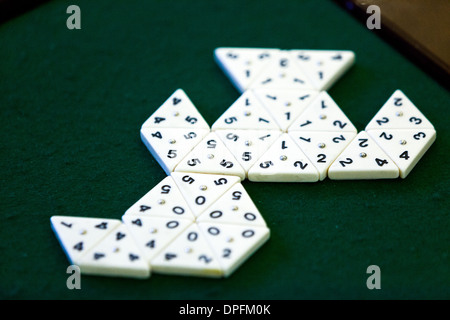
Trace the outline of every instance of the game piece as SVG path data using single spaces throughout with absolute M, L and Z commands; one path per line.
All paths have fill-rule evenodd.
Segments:
M 186 94 L 182 89 L 177 89 L 147 120 L 143 123 L 142 128 L 150 127 L 153 128 L 185 128 L 210 129 L 209 126 Z
M 249 170 L 248 175 L 249 180 L 257 182 L 261 181 L 272 182 L 316 182 L 319 178 L 319 174 L 317 170 L 307 157 L 287 133 L 283 133 Z
M 255 78 L 265 66 L 279 50 L 277 49 L 251 48 L 215 48 L 214 55 L 215 60 L 219 66 L 228 77 L 236 88 L 242 93 L 248 88 Z
M 279 130 L 278 126 L 272 117 L 255 96 L 251 90 L 247 90 L 226 110 L 212 126 L 212 130 L 223 129 L 247 129 L 266 130 L 270 129 Z
M 150 127 L 141 128 L 141 139 L 154 157 L 168 175 L 173 171 L 176 166 L 210 131 L 209 129 L 181 128 L 159 128 L 155 129 Z
M 293 131 L 288 133 L 306 155 L 317 169 L 319 171 L 320 181 L 324 180 L 327 176 L 327 172 L 329 167 L 337 157 L 353 139 L 357 134 L 354 132 L 337 132 L 315 131 Z
M 253 227 L 229 224 L 211 223 L 203 222 L 199 224 L 199 228 L 207 239 L 223 269 L 224 277 L 228 277 L 244 262 L 270 238 L 270 230 L 265 227 Z
M 246 175 L 245 171 L 239 163 L 217 135 L 216 133 L 211 132 L 190 152 L 185 157 L 175 168 L 175 172 L 190 172 L 212 174 L 221 174 L 238 176 L 243 180 L 245 179 Z
M 186 229 L 172 242 L 153 259 L 152 264 L 152 271 L 157 273 L 196 276 L 219 277 L 223 276 L 223 272 L 221 267 L 206 238 L 200 230 L 197 224 L 193 223 Z
M 173 172 L 171 175 L 187 202 L 193 213 L 197 217 L 236 183 L 240 182 L 240 178 L 236 176 L 220 175 L 210 174 L 192 173 L 178 172 Z
M 61 216 L 52 216 L 50 220 L 51 226 L 65 253 L 70 262 L 77 265 L 79 264 L 80 260 L 85 253 L 105 237 L 113 230 L 121 224 L 120 220 L 111 219 Z
M 241 183 L 236 183 L 224 194 L 205 211 L 197 218 L 197 222 L 228 223 L 242 225 L 266 227 L 266 224 L 259 211 Z
M 329 178 L 335 180 L 368 179 L 389 179 L 398 178 L 399 174 L 399 169 L 383 150 L 375 143 L 365 131 L 361 131 L 332 164 L 329 168 L 328 173 Z
M 181 218 L 193 221 L 195 217 L 184 197 L 180 191 L 176 183 L 170 175 L 161 181 L 146 194 L 128 209 L 124 215 L 157 217 L 163 217 L 173 219 L 179 219 Z
M 92 248 L 82 257 L 79 265 L 82 275 L 95 275 L 138 278 L 148 278 L 150 275 L 150 267 L 143 257 L 137 245 L 132 238 L 128 229 L 124 224 L 121 224 L 110 233 L 101 241 Z
M 355 56 L 354 52 L 350 51 L 313 50 L 290 50 L 291 53 L 295 60 L 314 85 L 314 88 L 318 90 L 327 90 L 354 64 Z
M 124 223 L 128 228 L 135 242 L 138 246 L 145 260 L 150 264 L 152 259 L 168 245 L 184 230 L 193 222 L 186 219 L 181 219 L 165 218 L 142 216 L 124 215 L 122 219 Z
M 396 90 L 368 124 L 365 130 L 368 131 L 374 129 L 434 129 L 433 125 L 430 122 L 408 98 L 401 90 Z
M 310 103 L 306 109 L 292 124 L 289 128 L 287 132 L 298 131 L 329 131 L 352 132 L 356 133 L 357 131 L 355 127 L 327 92 L 323 91 Z
M 309 79 L 296 63 L 288 51 L 283 50 L 278 53 L 264 68 L 251 84 L 250 88 L 292 89 L 314 89 L 314 86 Z
M 245 171 L 247 173 L 250 168 L 259 158 L 281 134 L 281 131 L 277 130 L 217 130 L 215 132 L 230 151 Z
M 436 139 L 436 131 L 432 129 L 383 129 L 379 130 L 369 130 L 367 132 L 371 137 L 385 152 L 395 163 L 398 167 L 400 171 L 400 177 L 405 178 L 415 166 Z
M 314 90 L 270 89 L 254 89 L 255 94 L 264 106 L 271 114 L 282 131 L 286 132 L 288 128 L 293 122 L 306 108 L 314 99 L 318 94 L 319 92 Z

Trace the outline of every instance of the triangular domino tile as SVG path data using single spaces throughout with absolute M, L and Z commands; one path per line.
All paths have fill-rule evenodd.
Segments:
M 187 128 L 210 129 L 209 126 L 190 99 L 182 89 L 177 89 L 142 125 L 143 128 L 147 127 L 156 128 Z
M 331 131 L 342 132 L 346 131 L 351 132 L 357 132 L 356 128 L 327 92 L 323 91 L 310 103 L 306 109 L 292 124 L 289 128 L 287 132 L 296 131 Z
M 436 139 L 436 131 L 433 129 L 380 129 L 366 131 L 371 137 L 386 153 L 395 163 L 399 168 L 401 178 L 405 178 L 411 171 L 419 161 Z
M 218 129 L 235 129 L 258 130 L 279 130 L 278 126 L 272 117 L 255 96 L 251 90 L 247 90 L 220 116 L 212 126 L 212 130 L 214 131 Z
M 317 170 L 307 157 L 287 133 L 283 133 L 249 170 L 248 177 L 250 181 L 283 182 L 315 182 L 319 180 L 319 174 Z

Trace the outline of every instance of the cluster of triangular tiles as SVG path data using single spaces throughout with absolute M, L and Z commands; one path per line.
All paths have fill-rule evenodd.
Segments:
M 268 240 L 270 233 L 263 218 L 242 185 L 241 180 L 280 182 L 313 182 L 325 179 L 380 179 L 406 177 L 435 140 L 436 134 L 434 127 L 400 90 L 396 90 L 363 131 L 358 134 L 356 128 L 326 91 L 354 63 L 354 54 L 350 51 L 260 49 L 255 48 L 217 48 L 214 55 L 217 62 L 242 94 L 219 118 L 210 128 L 190 99 L 182 89 L 176 90 L 143 124 L 140 131 L 141 139 L 168 176 L 127 210 L 121 220 L 54 216 L 51 220 L 52 227 L 71 262 L 80 266 L 82 273 L 89 274 L 146 278 L 152 272 L 170 274 L 222 277 L 228 276 Z
M 82 274 L 148 278 L 151 272 L 169 274 L 215 277 L 228 277 L 263 244 L 269 239 L 270 233 L 263 218 L 241 183 L 239 177 L 235 176 L 200 174 L 173 173 L 153 188 L 126 211 L 121 220 L 77 217 L 52 216 L 51 225 L 71 263 L 79 266 Z

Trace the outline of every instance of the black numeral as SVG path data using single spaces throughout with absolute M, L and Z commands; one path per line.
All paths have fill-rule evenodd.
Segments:
M 227 180 L 225 178 L 221 178 L 219 179 L 214 181 L 215 185 L 222 185 L 227 183 Z
M 408 155 L 408 151 L 404 151 L 399 157 L 399 158 L 403 158 L 403 159 L 407 160 L 411 157 Z
M 231 168 L 233 167 L 233 163 L 231 161 L 227 161 L 224 159 L 223 159 L 220 164 L 222 166 L 226 168 Z
M 301 170 L 303 170 L 307 167 L 308 163 L 302 164 L 304 163 L 300 161 L 296 161 L 295 163 L 294 161 L 294 166 L 296 167 L 300 167 Z
M 169 185 L 163 185 L 161 188 L 162 192 L 161 190 L 161 194 L 168 194 L 170 192 L 171 188 L 171 186 Z
M 375 121 L 379 124 L 377 125 L 382 125 L 382 124 L 390 122 L 388 121 L 390 120 L 386 117 L 383 117 L 381 120 L 377 120 Z
M 177 150 L 169 150 L 167 156 L 169 158 L 175 158 L 177 155 Z
M 378 166 L 382 167 L 383 165 L 388 164 L 388 161 L 384 159 L 382 159 L 376 158 L 375 160 Z
M 144 212 L 152 208 L 150 206 L 142 205 L 140 207 L 140 212 Z
M 397 106 L 402 106 L 403 102 L 402 104 L 402 98 L 394 98 L 394 105 Z
M 250 161 L 252 159 L 251 152 L 244 152 L 242 156 L 242 159 L 245 161 Z
M 153 136 L 151 137 L 155 137 L 161 139 L 162 139 L 162 136 L 160 132 L 159 131 L 155 133 L 150 134 Z
M 236 142 L 238 140 L 239 136 L 235 135 L 237 134 L 228 133 L 226 136 L 227 139 L 232 140 Z
M 212 261 L 212 258 L 210 258 L 205 255 L 201 255 L 199 258 L 200 262 L 201 261 L 203 260 L 206 264 Z
M 305 123 L 300 125 L 300 127 L 303 127 L 312 123 L 311 121 L 307 120 Z
M 224 122 L 227 124 L 231 124 L 236 121 L 237 121 L 237 118 L 235 117 L 232 117 L 224 119 Z
M 344 136 L 342 135 L 338 136 L 340 137 L 335 137 L 331 140 L 335 143 L 339 143 L 340 141 L 344 141 L 346 140 Z
M 240 200 L 241 196 L 242 196 L 242 192 L 238 191 L 236 191 L 232 193 L 233 196 L 232 200 Z
M 154 122 L 156 124 L 157 124 L 161 122 L 167 120 L 165 118 L 159 117 L 155 117 Z
M 175 97 L 173 99 L 173 105 L 176 105 L 182 101 L 182 100 Z
M 195 199 L 195 203 L 198 205 L 202 205 L 206 202 L 206 198 L 203 196 L 199 196 Z
M 189 160 L 188 159 L 187 164 L 190 166 L 196 166 L 196 165 L 201 163 L 199 159 L 197 158 Z
M 346 127 L 345 126 L 348 124 L 346 123 L 342 123 L 341 121 L 337 120 L 333 122 L 334 127 L 335 126 L 339 126 L 341 130 L 342 129 Z
M 415 138 L 413 139 L 420 140 L 421 138 L 425 138 L 426 136 L 427 135 L 423 132 L 420 132 L 418 133 L 413 136 Z
M 225 248 L 224 250 L 223 248 L 223 253 L 222 257 L 224 258 L 228 258 L 229 257 L 231 253 L 231 249 Z
M 420 118 L 412 117 L 408 120 L 411 122 L 415 122 L 413 123 L 417 125 L 423 122 L 422 121 Z
M 357 139 L 360 141 L 359 146 L 364 148 L 367 147 L 368 147 L 368 142 L 367 144 L 368 139 Z
M 195 180 L 191 177 L 187 175 L 185 176 L 183 176 L 182 181 L 187 182 L 190 184 L 192 184 Z
M 380 138 L 385 138 L 386 140 L 390 140 L 394 137 L 390 134 L 386 134 L 385 132 L 382 132 L 380 136 Z
M 207 148 L 216 148 L 217 144 L 218 143 L 214 140 L 210 140 L 208 141 L 207 142 Z
M 300 137 L 298 138 L 307 142 L 311 142 L 311 138 L 308 138 Z
M 197 133 L 191 132 L 186 135 L 184 135 L 185 139 L 191 139 L 196 137 L 198 135 L 196 134 Z
M 339 161 L 340 164 L 344 167 L 349 164 L 353 163 L 353 160 L 350 158 L 346 158 L 346 160 Z
M 318 154 L 317 157 L 320 158 L 316 161 L 319 163 L 326 163 L 325 158 L 326 160 L 326 155 L 324 154 Z
M 274 164 L 270 161 L 265 161 L 267 162 L 260 163 L 260 167 L 265 169 L 266 168 L 267 168 L 273 165 Z
M 185 121 L 191 124 L 195 124 L 197 122 L 197 118 L 188 116 L 185 118 Z

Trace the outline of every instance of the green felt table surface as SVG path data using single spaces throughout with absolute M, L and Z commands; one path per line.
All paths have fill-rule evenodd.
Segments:
M 0 299 L 450 299 L 449 156 L 449 92 L 411 62 L 331 1 L 142 1 L 78 0 L 74 1 L 52 1 L 0 25 L 0 152 L 1 156 L 0 229 Z M 50 227 L 50 216 L 57 215 L 116 218 L 166 176 L 139 138 L 140 125 L 178 88 L 183 88 L 210 125 L 240 96 L 213 60 L 213 50 L 219 46 L 297 49 L 342 49 L 355 51 L 356 62 L 346 75 L 328 91 L 358 129 L 362 130 L 393 92 L 399 88 L 411 99 L 434 125 L 437 132 L 437 140 L 406 179 L 367 181 L 326 181 L 315 183 L 243 183 L 271 229 L 271 239 L 228 279 L 213 279 L 152 274 L 148 280 L 86 276 L 81 277 L 81 290 L 69 290 L 66 286 L 68 261 Z M 66 7 L 76 3 L 81 9 L 81 30 L 68 30 Z M 369 290 L 366 285 L 368 265 L 379 265 L 381 272 L 381 290 Z

